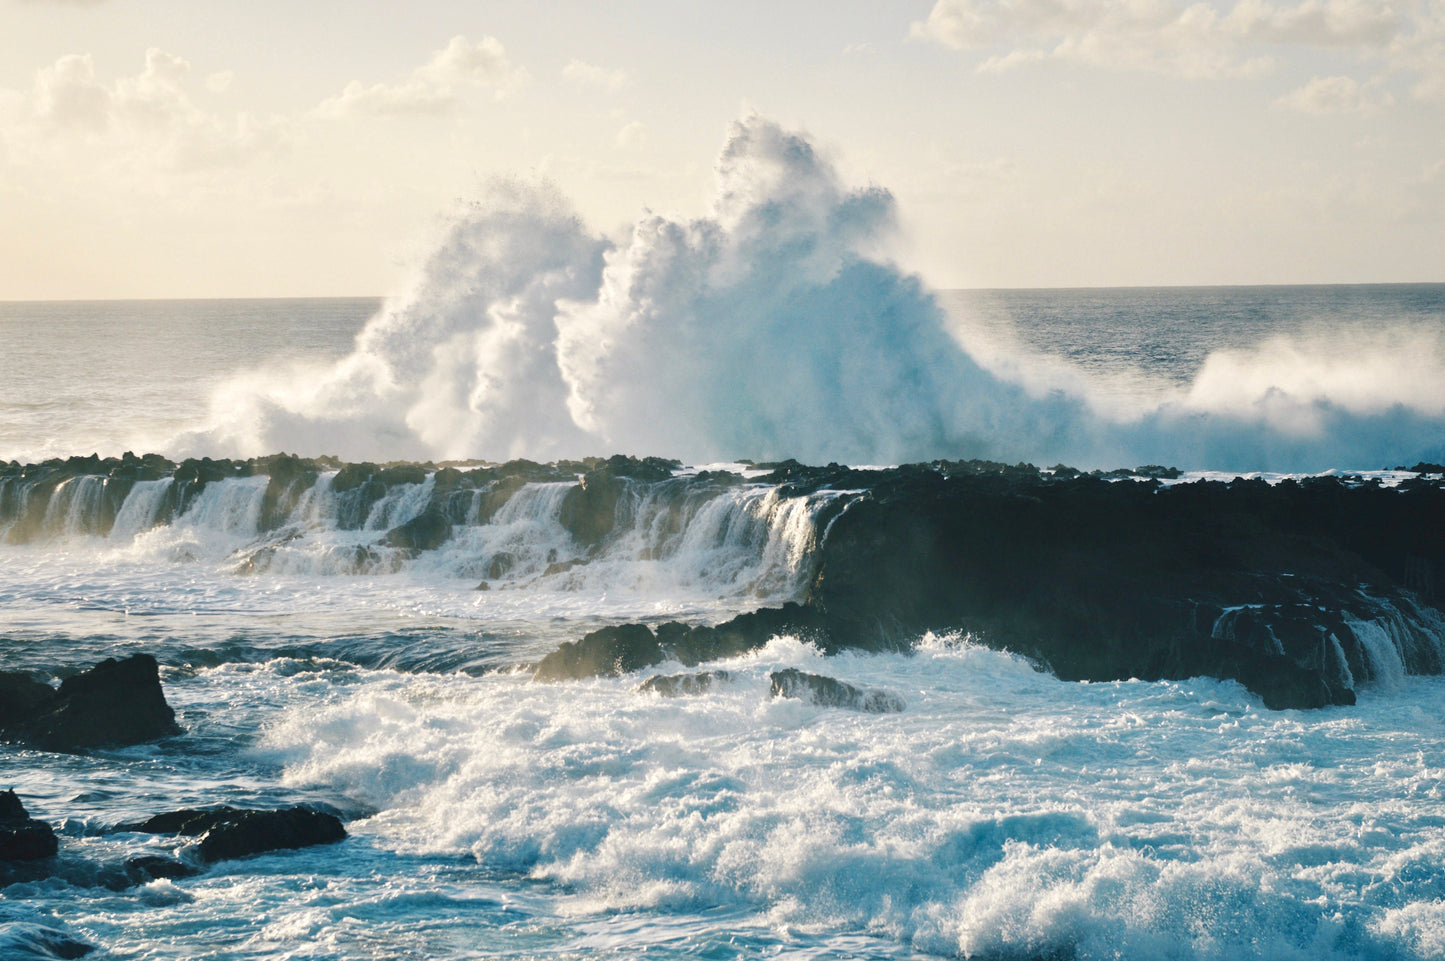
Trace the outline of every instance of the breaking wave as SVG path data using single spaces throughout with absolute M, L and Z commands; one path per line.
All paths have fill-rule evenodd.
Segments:
M 689 221 L 647 212 L 624 239 L 612 241 L 588 229 L 552 187 L 501 181 L 457 217 L 406 293 L 388 302 L 361 332 L 349 357 L 317 368 L 255 371 L 225 382 L 213 396 L 211 425 L 171 444 L 173 454 L 245 456 L 284 450 L 354 459 L 562 458 L 598 453 L 663 454 L 696 463 L 741 457 L 877 463 L 972 457 L 1096 466 L 1161 462 L 1191 468 L 1312 471 L 1438 458 L 1445 447 L 1445 348 L 1440 335 L 1374 339 L 1365 351 L 1279 339 L 1248 351 L 1212 355 L 1188 389 L 1166 391 L 1127 411 L 1105 402 L 1093 383 L 1077 371 L 1026 371 L 970 352 L 932 291 L 885 257 L 895 220 L 894 198 L 879 186 L 849 187 L 807 138 L 756 115 L 734 123 L 717 165 L 715 195 L 708 215 Z

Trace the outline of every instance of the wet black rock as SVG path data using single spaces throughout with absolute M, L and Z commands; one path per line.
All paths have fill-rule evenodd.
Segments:
M 836 519 L 823 546 L 807 604 L 823 613 L 833 634 L 909 639 L 925 631 L 967 631 L 985 643 L 1027 655 L 1066 679 L 1181 679 L 1198 675 L 1238 679 L 1276 709 L 1353 703 L 1347 663 L 1356 682 L 1370 679 L 1371 665 L 1348 621 L 1400 620 L 1407 662 L 1424 672 L 1439 672 L 1439 644 L 1413 613 L 1419 598 L 1399 589 L 1413 555 L 1416 570 L 1436 568 L 1445 549 L 1435 532 L 1445 529 L 1445 492 L 1438 488 L 1396 491 L 1324 478 L 1270 485 L 1254 480 L 1174 485 L 1079 476 L 1054 481 L 1038 476 L 934 473 L 883 477 Z M 1272 609 L 1279 643 L 1264 643 L 1265 632 L 1229 632 L 1223 611 L 1251 607 Z
M 826 651 L 836 651 L 838 647 L 829 631 L 830 624 L 817 610 L 792 602 L 777 608 L 764 608 L 743 614 L 716 626 L 692 626 L 671 622 L 658 626 L 658 637 L 669 655 L 683 664 L 690 666 L 717 659 L 737 656 L 761 648 L 776 636 L 792 636 L 814 643 Z
M 451 519 L 438 510 L 428 510 L 409 521 L 389 530 L 384 541 L 390 546 L 415 551 L 433 550 L 449 540 L 453 533 L 453 525 Z
M 498 580 L 506 576 L 515 566 L 517 562 L 516 556 L 510 552 L 502 551 L 491 555 L 483 567 L 483 577 L 487 580 Z
M 164 879 L 176 879 L 194 876 L 200 872 L 197 868 L 177 858 L 160 855 L 134 855 L 126 859 L 124 869 L 127 881 L 133 885 L 147 884 L 152 881 Z
M 830 677 L 808 673 L 791 668 L 770 674 L 772 696 L 805 700 L 819 706 L 836 707 L 870 713 L 897 713 L 906 709 L 902 698 L 891 692 L 878 689 L 865 690 Z
M 732 680 L 729 672 L 720 670 L 688 674 L 672 675 L 655 675 L 644 682 L 636 689 L 638 693 L 654 693 L 664 697 L 696 696 L 705 693 L 712 689 L 716 683 L 724 683 Z
M 160 814 L 137 824 L 121 825 L 117 830 L 199 837 L 196 854 L 203 862 L 210 863 L 279 850 L 285 850 L 338 842 L 348 836 L 340 820 L 334 815 L 298 805 L 284 810 L 249 810 L 223 806 L 210 809 L 190 809 Z
M 7 735 L 11 728 L 21 725 L 53 706 L 56 693 L 54 688 L 23 673 L 13 672 L 0 672 L 0 735 Z
M 657 664 L 664 659 L 663 651 L 652 631 L 641 623 L 607 627 L 590 633 L 577 642 L 565 642 L 538 664 L 534 676 L 536 680 L 551 681 L 599 676 L 617 676 Z
M 58 840 L 50 824 L 30 817 L 22 803 L 12 790 L 0 792 L 0 861 L 33 861 L 55 856 L 58 851 Z
M 626 506 L 629 493 L 646 484 L 655 484 L 670 480 L 681 463 L 653 457 L 641 459 L 617 455 L 584 474 L 576 487 L 568 492 L 561 505 L 559 521 L 578 543 L 592 550 L 599 548 L 620 524 L 619 509 Z
M 124 660 L 107 659 L 89 670 L 65 679 L 57 691 L 19 674 L 0 675 L 0 692 L 18 695 L 0 711 L 0 737 L 25 743 L 47 750 L 73 753 L 95 748 L 136 744 L 179 733 L 173 709 L 165 702 L 154 657 L 139 653 Z
M 777 636 L 794 636 L 813 642 L 830 654 L 846 646 L 863 646 L 839 641 L 830 633 L 828 620 L 816 610 L 791 602 L 777 608 L 765 608 L 745 613 L 719 625 L 688 625 L 678 622 L 665 622 L 654 629 L 639 623 L 610 626 L 591 633 L 578 642 L 565 642 L 538 664 L 534 679 L 551 681 L 599 676 L 615 676 L 647 668 L 670 658 L 688 666 L 747 653 L 760 648 Z M 889 640 L 884 646 L 900 647 Z
M 315 460 L 282 453 L 254 460 L 249 467 L 253 473 L 266 475 L 269 479 L 261 508 L 260 527 L 264 530 L 272 530 L 282 526 L 290 517 L 304 493 L 314 485 L 323 466 Z
M 967 632 L 981 643 L 1019 653 L 1067 680 L 1180 679 L 1201 675 L 1238 680 L 1275 709 L 1352 704 L 1356 685 L 1373 679 L 1379 667 L 1367 648 L 1387 634 L 1407 673 L 1445 672 L 1444 643 L 1427 608 L 1440 601 L 1445 559 L 1445 484 L 1421 476 L 1391 489 L 1363 478 L 1318 477 L 1272 484 L 1256 479 L 1180 483 L 1177 469 L 1152 465 L 1105 474 L 974 461 L 910 465 L 877 472 L 837 465 L 810 467 L 790 461 L 764 466 L 783 497 L 838 490 L 814 520 L 825 536 L 809 557 L 814 572 L 802 604 L 759 610 L 720 625 L 662 624 L 654 630 L 631 624 L 633 645 L 647 656 L 620 659 L 608 648 L 589 658 L 570 652 L 568 677 L 673 659 L 688 666 L 756 650 L 778 634 L 795 634 L 829 653 L 844 649 L 905 650 L 926 632 Z M 599 469 L 595 491 L 579 489 L 574 535 L 584 542 L 607 538 L 632 501 L 660 493 L 633 477 Z

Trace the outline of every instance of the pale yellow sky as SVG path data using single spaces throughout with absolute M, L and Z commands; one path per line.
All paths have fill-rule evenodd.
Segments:
M 495 175 L 552 179 L 593 228 L 616 233 L 647 209 L 690 216 L 705 212 L 716 153 L 733 118 L 753 110 L 808 133 L 855 183 L 880 185 L 896 195 L 902 227 L 892 254 L 937 287 L 1445 281 L 1445 0 L 997 0 L 884 3 L 451 2 L 199 3 L 194 0 L 0 0 L 0 299 L 342 295 L 391 293 L 447 215 Z

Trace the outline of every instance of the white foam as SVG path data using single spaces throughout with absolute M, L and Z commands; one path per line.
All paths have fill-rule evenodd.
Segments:
M 1399 711 L 1438 697 L 1440 681 L 1412 679 L 1393 702 L 1363 697 L 1359 708 L 1301 717 L 1259 710 L 1234 684 L 1062 684 L 1010 656 L 939 638 L 915 655 L 824 657 L 794 639 L 779 639 L 763 651 L 722 664 L 733 676 L 698 698 L 633 694 L 638 677 L 543 686 L 517 676 L 380 678 L 320 709 L 297 707 L 267 733 L 266 756 L 284 760 L 292 788 L 326 785 L 383 809 L 353 829 L 402 852 L 472 855 L 482 866 L 562 883 L 574 918 L 629 911 L 651 916 L 733 909 L 774 930 L 865 931 L 927 953 L 970 956 L 1066 952 L 1079 958 L 1383 958 L 1400 945 L 1428 945 L 1439 929 L 1427 890 L 1406 910 L 1384 879 L 1407 877 L 1433 840 L 1442 800 L 1422 792 L 1440 774 L 1410 752 L 1435 737 Z M 909 705 L 901 715 L 869 715 L 768 696 L 768 671 L 794 667 L 900 693 Z M 1392 743 L 1390 765 L 1376 768 L 1377 743 Z M 1386 816 L 1392 831 L 1368 827 Z

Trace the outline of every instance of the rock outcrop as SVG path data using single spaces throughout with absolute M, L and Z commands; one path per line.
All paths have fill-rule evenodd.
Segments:
M 136 744 L 179 733 L 173 709 L 165 701 L 154 657 L 139 653 L 124 660 L 107 659 L 89 670 L 65 679 L 56 690 L 24 674 L 0 673 L 0 737 L 52 751 L 75 753 L 95 748 Z
M 13 791 L 0 792 L 0 861 L 33 861 L 55 856 L 58 851 L 58 840 L 50 824 L 30 817 L 22 803 Z
M 827 676 L 808 673 L 792 668 L 770 673 L 771 696 L 804 700 L 820 706 L 841 708 L 869 713 L 898 713 L 906 708 L 902 698 L 891 692 L 878 689 L 865 690 Z
M 197 837 L 196 854 L 202 862 L 209 863 L 279 850 L 285 850 L 338 842 L 348 836 L 341 822 L 335 815 L 298 805 L 283 810 L 254 810 L 223 807 L 200 810 L 190 809 L 160 814 L 137 824 L 121 825 L 118 830 Z
M 905 650 L 925 632 L 966 632 L 980 642 L 1026 656 L 1066 680 L 1180 679 L 1201 675 L 1238 680 L 1273 708 L 1305 708 L 1354 703 L 1355 688 L 1394 664 L 1405 673 L 1445 672 L 1445 620 L 1437 608 L 1439 575 L 1445 566 L 1445 483 L 1424 473 L 1391 489 L 1369 479 L 1327 476 L 1269 484 L 1255 479 L 1167 484 L 1179 472 L 1155 466 L 1107 474 L 980 463 L 915 465 L 883 471 L 858 471 L 836 465 L 816 469 L 785 461 L 763 479 L 791 497 L 831 488 L 845 493 L 821 525 L 826 535 L 812 553 L 813 577 L 802 603 L 750 612 L 720 625 L 627 625 L 605 628 L 543 660 L 537 677 L 547 679 L 623 673 L 671 660 L 692 665 L 757 649 L 781 633 L 803 637 L 822 649 Z

